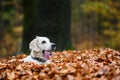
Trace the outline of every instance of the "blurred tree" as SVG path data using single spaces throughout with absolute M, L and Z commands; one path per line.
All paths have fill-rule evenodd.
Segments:
M 23 52 L 26 52 L 28 50 L 28 46 L 30 41 L 36 37 L 34 36 L 45 36 L 49 38 L 50 38 L 51 41 L 56 43 L 57 45 L 57 49 L 60 50 L 66 49 L 70 49 L 72 48 L 71 39 L 70 29 L 71 13 L 71 1 L 69 0 L 50 0 L 52 1 L 48 0 L 23 0 L 24 16 L 24 23 L 23 40 Z
M 120 4 L 119 6 L 120 2 L 119 0 L 99 0 L 101 1 L 97 0 L 88 0 L 87 2 L 81 5 L 83 13 L 86 15 L 92 14 L 93 16 L 93 17 L 88 17 L 87 20 L 90 21 L 92 20 L 90 19 L 97 18 L 93 21 L 95 25 L 96 21 L 97 19 L 97 24 L 99 25 L 95 26 L 96 28 L 97 33 L 101 39 L 98 41 L 103 43 L 103 45 L 101 46 L 109 47 L 117 49 L 120 49 Z M 96 16 L 93 15 L 98 15 Z
M 72 0 L 72 5 L 73 3 L 72 9 L 73 13 L 72 11 L 72 18 L 73 16 L 72 21 L 72 30 L 75 30 L 73 31 L 72 31 L 72 35 L 76 35 L 71 37 L 73 37 L 74 47 L 77 49 L 90 48 L 94 47 L 95 44 L 99 42 L 97 42 L 97 36 L 96 38 L 97 32 L 97 26 L 98 26 L 97 22 L 98 16 L 97 14 L 93 12 L 89 12 L 85 13 L 84 10 L 88 10 L 86 9 L 90 7 L 85 8 L 87 7 L 83 8 L 84 6 L 82 5 L 88 5 L 86 4 L 90 1 L 88 0 Z M 90 6 L 92 5 L 87 4 Z
M 1 42 L 0 47 L 0 54 L 1 52 L 0 56 L 8 56 L 17 54 L 19 45 L 21 40 L 22 28 L 22 15 L 21 17 L 22 13 L 22 9 L 21 0 L 0 0 L 0 44 Z

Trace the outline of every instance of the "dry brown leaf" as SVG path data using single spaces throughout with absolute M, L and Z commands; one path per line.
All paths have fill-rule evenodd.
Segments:
M 53 52 L 53 54 L 51 57 L 51 63 L 46 65 L 43 64 L 39 65 L 33 63 L 25 62 L 25 63 L 22 61 L 20 60 L 28 55 L 22 54 L 17 56 L 13 56 L 6 59 L 0 58 L 0 80 L 120 80 L 120 52 L 112 49 L 106 48 L 107 49 L 100 48 L 102 49 L 94 49 L 75 51 L 76 50 L 72 51 L 68 50 L 60 52 L 61 51 L 55 52 Z

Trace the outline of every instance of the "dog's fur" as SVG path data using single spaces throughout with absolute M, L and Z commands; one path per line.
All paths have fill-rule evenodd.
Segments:
M 49 58 L 52 53 L 50 52 L 53 50 L 55 50 L 56 46 L 55 44 L 50 42 L 50 40 L 46 37 L 40 37 L 38 36 L 30 42 L 29 47 L 31 51 L 30 55 L 23 59 L 25 63 L 26 62 L 33 62 L 37 64 L 46 63 L 50 63 L 50 62 Z

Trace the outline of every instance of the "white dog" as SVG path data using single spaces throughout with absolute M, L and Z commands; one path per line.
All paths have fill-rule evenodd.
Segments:
M 55 50 L 56 46 L 55 44 L 50 42 L 50 40 L 46 37 L 40 37 L 38 36 L 30 42 L 29 47 L 31 51 L 30 55 L 23 59 L 25 63 L 26 62 L 33 62 L 37 64 L 46 63 L 50 63 L 49 58 L 50 60 L 50 55 L 53 53 L 50 51 Z

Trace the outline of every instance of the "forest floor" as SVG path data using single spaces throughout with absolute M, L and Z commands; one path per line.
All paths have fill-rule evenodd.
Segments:
M 0 80 L 120 80 L 120 51 L 118 51 L 111 49 L 107 48 L 105 49 L 101 48 L 99 49 L 89 49 L 77 51 L 73 50 L 74 51 L 68 50 L 64 51 L 60 52 L 60 51 L 53 52 L 53 54 L 51 57 L 51 63 L 49 64 L 43 64 L 39 65 L 32 63 L 27 63 L 20 60 L 23 58 L 27 56 L 25 54 L 21 54 L 17 56 L 13 56 L 8 58 L 0 59 Z

